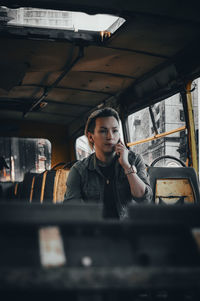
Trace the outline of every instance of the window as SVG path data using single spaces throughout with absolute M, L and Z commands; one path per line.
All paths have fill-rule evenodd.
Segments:
M 76 149 L 76 156 L 77 160 L 80 160 L 87 157 L 93 152 L 90 147 L 88 141 L 88 140 L 84 134 L 83 136 L 82 136 L 78 138 L 77 138 L 75 147 Z
M 184 111 L 182 110 L 180 110 L 180 121 L 184 121 L 183 122 L 185 121 Z
M 156 123 L 156 126 L 158 130 L 160 126 L 160 121 L 159 119 Z
M 28 26 L 42 28 L 50 28 L 68 30 L 72 31 L 77 32 L 81 30 L 90 31 L 97 31 L 95 32 L 105 31 L 110 32 L 112 35 L 126 20 L 117 16 L 103 14 L 89 15 L 82 12 L 78 12 L 57 10 L 45 9 L 33 8 L 19 7 L 21 8 L 12 9 L 5 7 L 0 7 L 7 15 L 6 20 L 8 25 L 19 26 Z
M 159 115 L 160 109 L 159 105 L 157 105 L 155 110 L 157 115 L 158 113 Z
M 137 126 L 141 125 L 141 120 L 139 119 L 135 119 L 134 121 L 134 125 Z
M 151 117 L 149 111 L 149 107 L 142 110 L 132 114 L 128 118 L 128 124 L 130 136 L 130 142 L 142 141 L 142 143 L 136 145 L 131 147 L 132 150 L 142 155 L 146 164 L 150 165 L 153 160 L 159 156 L 166 155 L 171 155 L 176 157 L 181 160 L 183 158 L 186 162 L 186 147 L 185 140 L 183 144 L 182 135 L 181 138 L 179 132 L 172 133 L 174 134 L 167 135 L 165 139 L 160 139 L 152 140 L 149 142 L 143 142 L 145 138 L 150 138 L 154 136 L 154 131 L 152 122 Z M 183 126 L 184 117 L 184 113 L 182 104 L 180 101 L 179 93 L 171 97 L 160 102 L 154 105 L 153 110 L 155 119 L 156 127 L 159 131 L 159 133 L 169 132 Z M 141 124 L 138 123 L 137 120 L 141 120 Z
M 12 182 L 17 181 L 22 181 L 26 172 L 40 173 L 51 168 L 51 145 L 49 141 L 45 139 L 19 138 L 14 137 L 10 138 L 0 137 L 0 147 L 1 151 L 0 156 L 3 157 L 6 163 L 7 167 L 4 166 L 0 171 L 0 181 L 3 182 L 11 181 Z

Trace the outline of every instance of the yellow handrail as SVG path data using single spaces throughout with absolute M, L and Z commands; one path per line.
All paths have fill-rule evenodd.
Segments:
M 195 135 L 195 128 L 194 123 L 193 108 L 192 104 L 191 87 L 191 80 L 187 85 L 186 97 L 187 101 L 188 119 L 188 135 L 189 147 L 192 159 L 192 166 L 196 170 L 197 176 L 198 174 L 198 168 L 197 151 L 197 147 Z
M 157 139 L 161 138 L 174 133 L 185 130 L 186 128 L 186 126 L 182 126 L 182 127 L 176 129 L 163 133 L 152 136 L 153 137 L 145 138 L 145 139 L 134 142 L 131 142 L 127 143 L 127 146 L 133 146 L 143 143 L 151 141 Z

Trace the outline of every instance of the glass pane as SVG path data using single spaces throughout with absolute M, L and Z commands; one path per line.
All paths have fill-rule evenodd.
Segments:
M 83 30 L 94 31 L 109 31 L 112 35 L 126 20 L 117 16 L 103 14 L 89 15 L 85 13 L 69 11 L 55 10 L 46 9 L 30 8 L 23 7 L 15 9 L 11 9 L 6 7 L 0 7 L 5 12 L 7 13 L 7 24 L 15 26 L 29 26 L 41 28 L 54 28 L 75 31 Z
M 187 156 L 186 150 L 187 144 L 187 137 L 186 130 L 182 130 L 182 131 L 174 133 L 158 139 L 136 145 L 131 147 L 131 149 L 138 153 L 142 155 L 146 164 L 149 165 L 157 158 L 164 155 L 168 155 L 173 156 L 186 162 Z M 178 128 L 185 126 L 185 120 L 183 110 L 182 101 L 179 93 L 175 95 L 152 106 L 156 127 L 159 134 L 177 129 Z M 128 120 L 128 124 L 130 133 L 130 142 L 138 141 L 155 136 L 153 124 L 150 117 L 149 108 L 146 108 L 129 116 Z M 166 159 L 163 161 L 159 161 L 161 162 L 155 166 L 180 166 L 179 163 L 171 159 Z
M 200 144 L 199 133 L 200 115 L 200 78 L 199 78 L 194 81 L 193 80 L 192 87 L 192 91 L 193 89 L 192 96 L 192 100 L 194 119 L 195 130 L 197 149 L 198 166 L 199 174 L 199 180 L 200 178 L 200 160 L 199 162 L 200 154 Z
M 78 138 L 77 137 L 76 143 L 76 147 L 75 145 L 76 151 L 76 156 L 77 160 L 79 160 L 83 159 L 87 157 L 93 152 L 90 147 L 88 141 L 88 140 L 84 134 L 83 136 L 82 136 Z
M 4 182 L 9 181 L 22 181 L 26 172 L 40 173 L 51 168 L 51 145 L 49 141 L 45 139 L 20 138 L 14 138 L 16 137 L 8 138 L 0 137 L 0 146 L 1 152 L 0 156 L 5 160 L 7 167 L 3 166 L 0 171 L 0 181 Z

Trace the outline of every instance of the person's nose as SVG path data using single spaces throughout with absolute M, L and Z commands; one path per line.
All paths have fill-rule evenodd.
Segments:
M 113 138 L 113 134 L 112 131 L 108 131 L 107 134 L 107 139 L 111 140 Z

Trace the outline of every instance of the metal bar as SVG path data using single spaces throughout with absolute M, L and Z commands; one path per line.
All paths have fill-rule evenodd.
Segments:
M 12 101 L 15 105 L 16 103 L 18 104 L 25 105 L 31 100 L 27 98 L 12 98 L 14 99 L 3 97 L 2 99 L 0 96 L 0 108 L 3 103 L 4 106 L 5 102 L 7 105 L 9 101 L 9 104 L 12 104 Z M 94 108 L 90 105 L 78 103 L 71 103 L 63 101 L 58 101 L 50 99 L 49 99 L 44 101 L 47 103 L 49 103 L 63 105 L 77 107 L 77 104 L 79 107 L 88 108 Z
M 154 136 L 141 140 L 135 142 L 131 142 L 127 143 L 127 146 L 132 146 L 147 142 L 161 138 L 174 133 L 181 131 L 186 129 L 186 126 L 182 126 L 182 127 L 169 131 L 164 133 L 158 134 Z
M 198 90 L 198 166 L 199 170 L 198 168 L 199 174 L 199 182 L 200 180 L 200 78 L 198 78 L 198 86 L 197 84 Z
M 198 176 L 198 170 L 197 151 L 196 145 L 195 130 L 194 122 L 193 109 L 192 103 L 191 88 L 191 81 L 187 84 L 186 88 L 186 92 L 187 105 L 188 123 L 188 140 L 190 152 L 191 153 L 192 165 L 196 171 L 196 172 Z
M 57 86 L 56 88 L 62 90 L 71 90 L 76 91 L 87 92 L 92 93 L 103 94 L 113 96 L 114 94 L 107 92 L 100 91 L 96 90 L 87 89 L 75 88 L 64 86 L 66 87 L 61 86 Z M 37 87 L 39 88 L 48 89 L 48 87 L 43 85 L 31 84 L 26 84 L 21 86 L 22 87 Z
M 149 110 L 151 119 L 155 134 L 158 135 L 158 131 L 156 126 L 154 114 L 152 108 L 154 106 L 149 106 Z
M 190 127 L 189 126 L 189 120 L 187 112 L 188 112 L 187 105 L 187 100 L 186 95 L 184 90 L 184 88 L 181 92 L 182 103 L 184 111 L 185 120 L 186 128 Z M 188 137 L 187 136 L 187 141 L 186 148 L 187 146 L 186 153 L 187 157 L 186 162 L 186 166 L 191 166 L 191 155 L 190 153 Z
M 136 79 L 138 78 L 133 76 L 122 74 L 113 73 L 109 72 L 95 71 L 91 70 L 93 71 L 87 70 L 83 70 L 85 71 L 78 71 L 81 72 L 93 74 L 97 74 L 101 75 L 110 76 L 122 78 L 132 79 Z
M 136 50 L 137 49 L 124 48 L 109 46 L 104 47 L 106 48 L 113 49 L 123 51 L 135 53 L 140 54 L 142 54 L 146 56 L 150 56 L 164 59 L 168 59 L 171 57 L 164 55 L 163 55 L 156 53 L 146 51 Z

